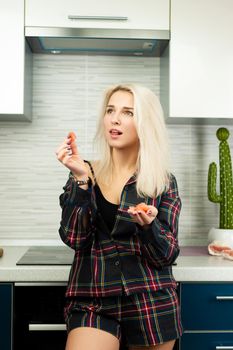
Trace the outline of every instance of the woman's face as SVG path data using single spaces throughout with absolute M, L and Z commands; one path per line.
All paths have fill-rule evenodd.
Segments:
M 115 148 L 122 149 L 129 148 L 139 145 L 139 141 L 135 125 L 134 118 L 134 101 L 133 94 L 129 92 L 119 90 L 114 93 L 109 100 L 106 109 L 104 117 L 105 136 L 110 146 Z

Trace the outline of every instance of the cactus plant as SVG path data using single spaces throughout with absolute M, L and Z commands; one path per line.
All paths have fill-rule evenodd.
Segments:
M 220 222 L 219 229 L 233 229 L 233 187 L 232 170 L 232 166 L 230 150 L 227 140 L 230 134 L 227 128 L 219 128 L 216 133 L 217 138 L 220 142 L 219 147 L 219 157 L 220 179 L 220 194 L 218 195 L 216 190 L 217 174 L 217 167 L 216 163 L 212 162 L 209 166 L 208 177 L 208 196 L 209 200 L 215 203 L 220 203 Z

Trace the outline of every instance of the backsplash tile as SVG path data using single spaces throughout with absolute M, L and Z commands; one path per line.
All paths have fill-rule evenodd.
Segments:
M 58 202 L 58 198 L 66 181 L 68 172 L 56 159 L 55 150 L 66 135 L 68 131 L 73 130 L 77 133 L 77 139 L 80 152 L 85 159 L 92 159 L 96 157 L 92 141 L 95 131 L 97 113 L 101 96 L 104 89 L 110 85 L 122 82 L 133 82 L 145 85 L 159 95 L 160 79 L 159 58 L 100 56 L 62 56 L 40 55 L 33 55 L 33 123 L 14 123 L 0 122 L 0 177 L 1 185 L 0 198 L 1 202 L 0 217 L 0 241 L 7 239 L 17 240 L 22 239 L 59 239 L 58 232 L 61 211 Z M 213 161 L 218 162 L 218 142 L 215 135 L 217 126 L 169 125 L 168 130 L 171 149 L 171 168 L 177 179 L 183 206 L 180 221 L 179 239 L 181 245 L 205 245 L 207 241 L 207 234 L 210 227 L 218 225 L 218 205 L 209 202 L 207 198 L 207 176 L 209 163 Z M 233 155 L 233 131 L 232 127 L 227 126 L 232 134 L 230 141 L 231 149 Z

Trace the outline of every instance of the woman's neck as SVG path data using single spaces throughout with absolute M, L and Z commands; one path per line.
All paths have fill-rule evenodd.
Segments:
M 114 176 L 119 176 L 117 175 L 127 173 L 131 173 L 133 174 L 136 170 L 138 153 L 134 151 L 127 152 L 115 149 L 114 148 L 112 152 L 113 168 L 113 172 Z

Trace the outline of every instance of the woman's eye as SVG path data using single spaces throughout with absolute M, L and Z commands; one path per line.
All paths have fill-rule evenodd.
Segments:
M 106 114 L 109 114 L 113 113 L 113 109 L 111 108 L 109 108 L 106 110 Z
M 128 110 L 127 110 L 123 112 L 124 114 L 124 115 L 133 117 L 133 112 Z

